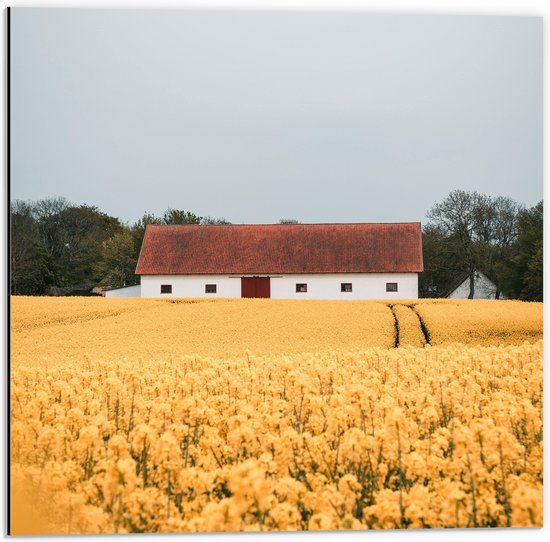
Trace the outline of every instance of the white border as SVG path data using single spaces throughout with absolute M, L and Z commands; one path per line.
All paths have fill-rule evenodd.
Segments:
M 3 2 L 1 7 L 59 7 L 172 9 L 176 8 L 199 9 L 251 9 L 274 10 L 287 9 L 298 10 L 357 11 L 376 13 L 405 13 L 534 16 L 550 17 L 550 2 L 546 0 L 278 0 L 189 0 L 152 2 L 115 0 L 49 2 L 43 0 Z M 237 541 L 268 540 L 295 541 L 320 540 L 329 541 L 336 536 L 340 539 L 354 541 L 363 540 L 367 537 L 371 540 L 405 540 L 409 542 L 428 540 L 462 541 L 466 537 L 474 542 L 484 540 L 494 535 L 501 541 L 516 541 L 518 537 L 527 540 L 548 540 L 550 516 L 546 512 L 545 517 L 546 527 L 542 529 L 500 529 L 496 532 L 485 530 L 424 530 L 400 532 L 392 531 L 311 533 L 221 534 L 189 535 L 130 535 L 118 540 L 141 538 L 148 541 L 162 541 L 176 538 L 203 541 Z M 0 453 L 0 485 L 5 492 L 6 438 L 6 388 L 2 377 L 1 393 L 2 433 L 3 438 Z M 4 190 L 2 190 L 0 233 L 4 257 L 7 249 L 4 245 L 6 203 Z M 548 71 L 549 60 L 547 32 L 549 24 L 544 20 L 544 82 Z M 6 283 L 5 268 L 1 265 L 0 272 L 2 306 L 5 307 Z M 90 536 L 82 537 L 64 536 L 62 540 L 111 540 L 111 536 Z M 0 496 L 3 539 L 5 538 L 6 520 L 4 493 Z M 5 11 L 2 15 L 2 38 L 0 46 L 1 56 L 5 59 Z M 547 240 L 550 236 L 550 224 L 545 219 L 545 255 L 549 254 Z M 5 107 L 1 111 L 3 129 L 1 139 L 5 149 Z M 5 336 L 4 309 L 0 314 L 0 324 Z M 544 156 L 549 157 L 549 142 L 544 139 Z M 545 107 L 544 114 L 545 133 L 548 123 L 548 112 Z M 5 153 L 2 153 L 2 164 L 5 179 Z M 548 508 L 548 491 L 545 489 L 545 509 Z M 548 466 L 548 450 L 545 446 L 545 465 Z M 34 537 L 16 537 L 22 540 L 41 539 Z M 6 99 L 4 83 L 3 104 Z M 6 375 L 4 362 L 2 376 Z M 545 256 L 545 269 L 549 260 Z M 57 537 L 45 537 L 50 540 Z

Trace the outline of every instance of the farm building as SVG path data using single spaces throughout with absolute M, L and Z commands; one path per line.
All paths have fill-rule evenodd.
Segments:
M 147 226 L 136 270 L 141 277 L 141 297 L 249 297 L 339 299 L 418 298 L 418 273 L 422 271 L 421 223 L 360 223 L 353 224 L 208 225 Z
M 474 275 L 474 299 L 496 299 L 496 296 L 498 288 L 483 272 L 475 270 Z M 443 296 L 443 297 L 455 299 L 468 299 L 470 291 L 470 276 L 468 273 L 464 273 L 458 278 Z M 500 292 L 499 299 L 507 299 L 507 297 Z
M 138 285 L 134 285 L 112 288 L 108 288 L 104 289 L 103 293 L 105 297 L 141 297 L 141 287 L 138 283 Z

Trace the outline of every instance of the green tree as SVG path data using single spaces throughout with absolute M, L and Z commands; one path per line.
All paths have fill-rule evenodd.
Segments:
M 134 238 L 131 231 L 124 230 L 117 233 L 102 243 L 101 259 L 96 265 L 95 270 L 98 277 L 100 277 L 100 284 L 104 286 L 117 287 L 130 285 L 138 283 L 135 273 L 136 262 L 134 246 Z
M 40 262 L 38 247 L 38 229 L 29 203 L 20 200 L 16 200 L 11 204 L 10 211 L 10 286 L 12 294 L 29 293 L 41 293 L 39 284 Z
M 48 293 L 52 287 L 88 289 L 99 283 L 111 286 L 119 286 L 136 283 L 135 270 L 146 226 L 150 224 L 200 224 L 203 219 L 191 212 L 170 208 L 160 217 L 147 212 L 131 227 L 123 226 L 119 220 L 100 211 L 97 207 L 86 205 L 74 205 L 64 198 L 55 197 L 42 199 L 34 202 L 26 202 L 19 200 L 12 202 L 10 212 L 10 283 L 11 293 L 36 295 Z M 225 219 L 207 219 L 205 223 L 228 223 Z
M 524 209 L 522 205 L 507 197 L 497 197 L 493 199 L 492 212 L 492 228 L 491 237 L 488 242 L 485 269 L 486 274 L 491 277 L 497 286 L 496 298 L 500 298 L 501 290 L 505 287 L 506 275 L 506 267 L 513 253 L 513 247 L 519 235 L 519 217 Z
M 51 286 L 55 286 L 61 282 L 61 275 L 58 263 L 59 249 L 59 232 L 58 215 L 60 211 L 67 208 L 70 204 L 63 198 L 47 198 L 35 202 L 15 200 L 11 203 L 10 214 L 10 286 L 12 294 L 37 295 L 47 294 Z
M 63 243 L 61 239 L 61 228 L 60 217 L 61 213 L 72 206 L 68 200 L 62 197 L 54 197 L 52 198 L 45 198 L 31 203 L 39 234 L 39 243 L 41 259 L 39 283 L 42 284 L 43 293 L 46 294 L 52 286 L 60 286 L 65 284 L 61 263 L 61 258 Z
M 149 212 L 145 212 L 143 216 L 131 227 L 131 231 L 134 243 L 134 256 L 136 263 L 139 256 L 143 240 L 146 227 L 151 224 L 155 225 L 159 225 L 163 223 L 162 219 L 153 214 Z
M 452 247 L 447 243 L 447 237 L 442 228 L 429 224 L 423 227 L 422 236 L 422 245 L 424 266 L 424 270 L 419 276 L 419 291 L 420 297 L 441 297 L 449 286 L 457 276 L 457 265 L 453 261 Z
M 201 217 L 191 212 L 176 209 L 168 208 L 160 218 L 153 213 L 147 212 L 130 228 L 134 243 L 134 255 L 135 263 L 134 268 L 137 263 L 141 249 L 146 228 L 149 225 L 171 225 L 200 224 Z
M 168 225 L 177 225 L 196 224 L 200 224 L 201 220 L 201 217 L 191 212 L 176 209 L 168 208 L 165 212 L 163 216 L 162 223 Z
M 149 225 L 174 225 L 199 224 L 202 218 L 194 213 L 176 209 L 168 208 L 164 213 L 162 217 L 159 217 L 154 214 L 147 211 L 131 228 L 132 235 L 134 239 L 134 251 L 136 262 L 140 252 L 146 228 Z
M 53 259 L 59 258 L 62 244 L 60 237 L 61 228 L 60 217 L 62 212 L 73 205 L 65 198 L 57 197 L 55 198 L 45 198 L 32 203 L 33 214 L 36 220 L 40 238 L 40 243 L 48 255 Z
M 509 296 L 528 301 L 543 301 L 543 203 L 542 201 L 530 209 L 521 211 L 518 217 L 518 235 L 512 247 L 510 255 L 507 259 L 503 270 L 506 290 Z
M 101 256 L 103 242 L 122 230 L 119 220 L 100 211 L 95 206 L 82 205 L 77 207 L 72 206 L 65 209 L 58 215 L 58 244 L 56 248 L 59 266 L 61 270 L 62 282 L 59 286 L 65 286 L 85 288 L 90 288 L 98 282 L 99 278 L 95 272 L 97 262 Z

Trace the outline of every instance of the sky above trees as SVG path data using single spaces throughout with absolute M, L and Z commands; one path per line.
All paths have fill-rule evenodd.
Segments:
M 60 195 L 78 204 L 96 205 L 110 215 L 132 223 L 146 211 L 159 214 L 167 208 L 190 209 L 202 216 L 222 216 L 234 223 L 275 222 L 283 216 L 307 222 L 426 221 L 425 213 L 452 190 L 476 190 L 492 196 L 506 196 L 532 207 L 542 198 L 542 20 L 530 17 L 387 15 L 336 13 L 13 9 L 11 17 L 11 190 L 13 199 L 34 200 Z

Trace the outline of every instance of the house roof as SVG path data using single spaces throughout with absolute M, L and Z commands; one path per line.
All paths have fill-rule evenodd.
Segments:
M 422 255 L 420 222 L 410 223 L 307 224 L 241 225 L 183 225 L 171 226 L 147 225 L 135 274 L 145 275 L 168 274 L 275 274 L 394 272 L 422 272 Z

